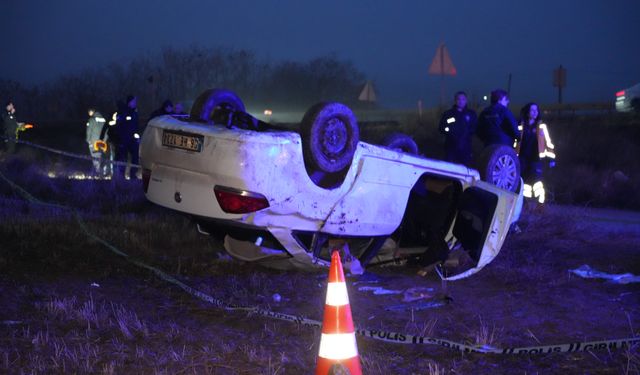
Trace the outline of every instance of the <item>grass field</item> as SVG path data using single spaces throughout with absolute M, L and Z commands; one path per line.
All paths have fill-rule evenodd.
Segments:
M 54 163 L 64 169 L 64 159 L 22 149 L 17 157 L 3 160 L 0 171 L 10 181 L 0 180 L 0 373 L 80 373 L 313 374 L 319 343 L 319 329 L 239 312 L 225 311 L 193 297 L 130 261 L 142 261 L 213 297 L 235 304 L 254 306 L 321 321 L 326 290 L 326 271 L 304 273 L 276 271 L 228 259 L 219 240 L 198 234 L 189 218 L 146 202 L 139 181 L 105 181 L 49 179 L 45 173 Z M 461 343 L 502 348 L 547 345 L 640 336 L 640 284 L 618 284 L 595 279 L 583 279 L 567 271 L 585 264 L 604 272 L 640 274 L 640 218 L 633 211 L 606 217 L 591 208 L 549 204 L 543 212 L 525 212 L 521 225 L 524 233 L 509 236 L 498 258 L 477 275 L 461 281 L 442 284 L 436 275 L 416 276 L 417 267 L 376 267 L 359 277 L 347 277 L 355 325 L 376 330 L 446 339 Z M 575 373 L 636 374 L 640 372 L 640 344 L 621 349 L 552 354 L 511 355 L 466 353 L 433 345 L 404 345 L 389 343 L 358 336 L 358 347 L 365 374 L 426 374 Z M 425 291 L 419 301 L 404 303 L 401 298 L 414 287 Z M 375 295 L 362 286 L 383 287 L 401 294 Z M 443 306 L 420 310 L 423 302 L 447 302 Z M 113 249 L 130 254 L 126 257 L 114 254 Z M 63 208 L 45 202 L 68 206 Z M 277 303 L 274 294 L 282 296 Z

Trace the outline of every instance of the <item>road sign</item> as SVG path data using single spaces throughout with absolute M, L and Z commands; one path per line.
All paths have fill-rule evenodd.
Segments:
M 432 75 L 449 75 L 454 76 L 458 73 L 456 69 L 452 62 L 449 52 L 444 43 L 441 43 L 438 47 L 435 55 L 429 68 L 428 73 Z
M 562 102 L 562 90 L 566 85 L 566 69 L 561 65 L 553 71 L 553 85 L 554 87 L 558 87 L 558 103 L 561 104 Z
M 566 86 L 566 69 L 561 65 L 553 71 L 553 86 L 561 88 Z
M 441 93 L 440 98 L 440 106 L 442 106 L 444 102 L 445 93 L 444 82 L 444 76 L 448 75 L 450 76 L 454 76 L 458 73 L 451 59 L 449 52 L 444 43 L 442 43 L 437 47 L 436 53 L 428 70 L 429 75 L 438 75 L 441 77 L 440 81 L 440 89 Z
M 371 81 L 367 81 L 367 82 L 360 94 L 358 98 L 360 101 L 371 102 L 376 102 L 377 98 L 376 99 L 376 94 L 372 84 Z

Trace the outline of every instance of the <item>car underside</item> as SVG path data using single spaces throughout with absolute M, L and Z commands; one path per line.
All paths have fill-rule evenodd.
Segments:
M 225 249 L 236 258 L 280 268 L 310 268 L 329 265 L 331 249 L 339 248 L 348 253 L 347 258 L 360 265 L 384 262 L 398 257 L 401 253 L 419 255 L 422 263 L 446 261 L 453 247 L 463 248 L 472 260 L 469 267 L 451 278 L 464 277 L 476 272 L 497 255 L 516 211 L 517 195 L 481 180 L 478 172 L 467 167 L 406 153 L 402 144 L 380 146 L 358 141 L 354 117 L 344 106 L 316 105 L 305 116 L 299 133 L 275 128 L 257 120 L 240 108 L 239 99 L 223 91 L 221 100 L 214 91 L 204 93 L 192 110 L 191 118 L 185 121 L 165 116 L 154 119 L 145 130 L 141 146 L 141 157 L 146 195 L 152 202 L 193 216 L 200 231 L 224 239 Z

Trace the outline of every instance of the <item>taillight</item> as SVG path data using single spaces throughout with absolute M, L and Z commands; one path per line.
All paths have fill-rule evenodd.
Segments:
M 148 188 L 151 174 L 151 170 L 147 169 L 143 169 L 142 172 L 142 176 L 144 193 L 147 193 Z
M 625 95 L 625 91 L 624 90 L 620 90 L 622 91 L 618 91 L 616 94 L 616 97 L 624 96 Z
M 217 201 L 224 212 L 237 214 L 254 212 L 266 208 L 270 206 L 267 200 L 263 195 L 256 193 L 220 186 L 215 186 L 214 191 Z

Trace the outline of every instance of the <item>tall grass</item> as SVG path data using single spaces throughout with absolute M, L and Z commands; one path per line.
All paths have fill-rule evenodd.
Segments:
M 612 113 L 581 116 L 576 115 L 548 117 L 547 122 L 556 147 L 557 161 L 555 169 L 545 169 L 545 183 L 548 189 L 548 201 L 557 203 L 635 209 L 640 209 L 640 117 Z M 79 191 L 45 181 L 34 181 L 33 176 L 51 171 L 60 172 L 75 170 L 91 172 L 90 161 L 78 160 L 34 149 L 20 144 L 18 156 L 4 163 L 6 169 L 25 175 L 20 177 L 36 194 L 44 190 L 64 189 L 72 199 L 85 197 L 84 203 L 97 203 L 104 209 L 108 210 L 114 200 L 128 200 L 130 196 L 126 190 L 131 184 L 106 189 L 97 185 L 86 185 Z M 389 111 L 388 117 L 394 120 L 396 124 L 362 125 L 361 137 L 368 142 L 379 143 L 389 132 L 401 132 L 411 135 L 417 143 L 422 154 L 434 158 L 442 158 L 444 138 L 438 131 L 438 123 L 441 110 L 436 108 L 424 110 L 420 117 L 416 111 Z M 48 125 L 25 135 L 25 139 L 66 151 L 86 153 L 86 144 L 83 139 L 82 128 L 77 124 L 70 129 L 71 124 L 58 124 L 54 133 Z M 479 154 L 482 149 L 481 141 L 474 139 L 474 153 Z M 98 193 L 98 202 L 87 202 L 97 196 L 91 193 Z
M 640 117 L 612 114 L 550 118 L 547 122 L 557 153 L 556 168 L 545 168 L 544 174 L 545 184 L 549 192 L 547 201 L 565 204 L 623 208 L 636 210 L 640 209 Z M 421 119 L 415 114 L 407 114 L 398 130 L 413 136 L 425 156 L 439 158 L 443 157 L 443 136 L 438 133 L 437 126 L 439 119 L 438 110 L 425 111 Z M 474 139 L 474 151 L 477 156 L 483 147 L 478 140 Z M 379 129 L 382 134 L 393 129 Z
M 556 140 L 557 156 L 557 168 L 548 173 L 551 192 L 556 201 L 563 203 L 598 206 L 605 206 L 630 209 L 640 209 L 640 123 L 633 123 L 631 118 L 619 117 L 619 123 L 604 125 L 604 118 L 599 122 L 597 118 L 578 123 L 556 125 L 551 130 Z

